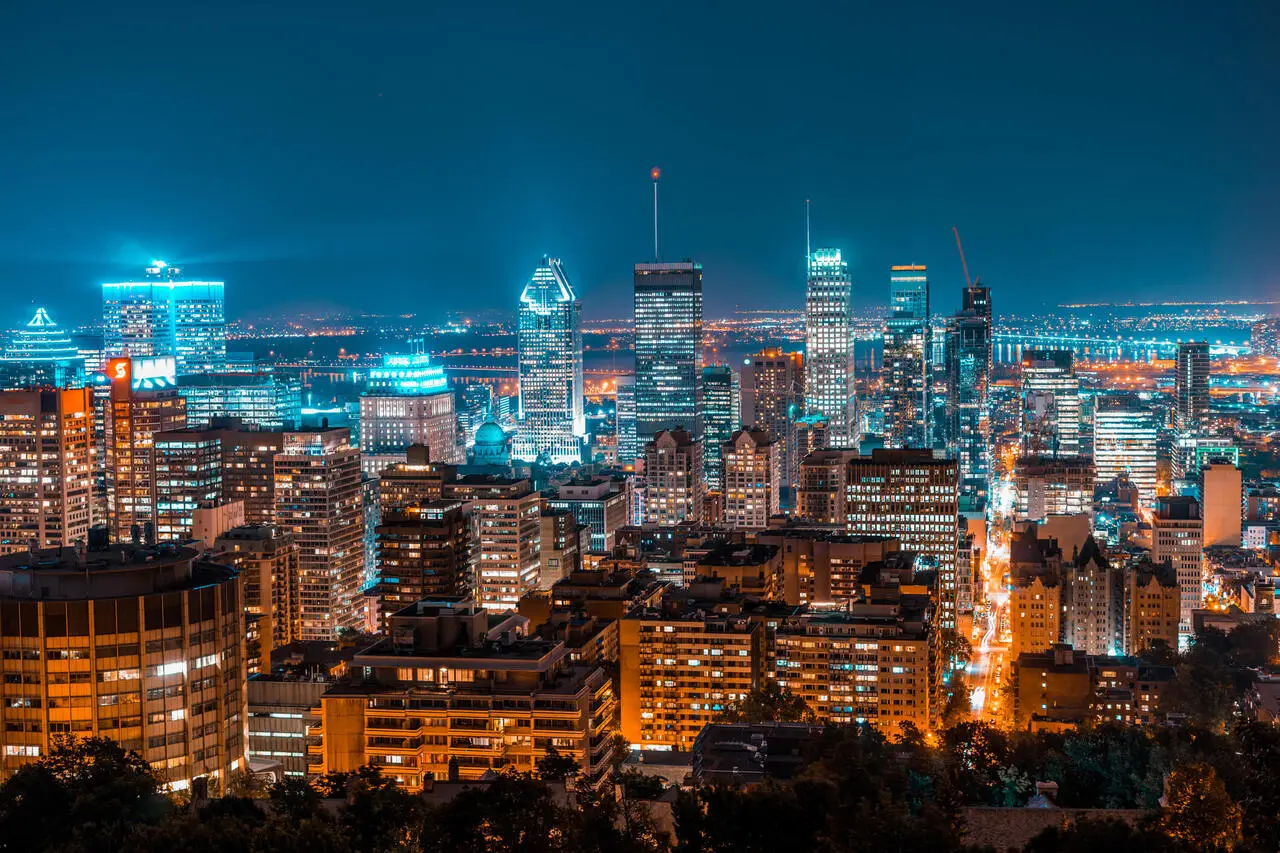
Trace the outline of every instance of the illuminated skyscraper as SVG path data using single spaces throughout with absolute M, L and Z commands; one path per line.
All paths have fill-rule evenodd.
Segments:
M 800 352 L 786 352 L 777 347 L 765 349 L 746 358 L 742 370 L 742 394 L 741 423 L 764 430 L 781 442 L 783 489 L 788 491 L 796 484 L 799 462 L 807 451 L 798 449 L 798 422 L 804 415 L 804 358 Z M 823 443 L 825 447 L 825 418 L 815 413 L 813 418 L 824 423 Z
M 192 428 L 207 428 L 215 418 L 230 418 L 238 420 L 248 429 L 277 430 L 296 428 L 301 423 L 301 384 L 297 379 L 274 373 L 257 373 L 202 373 L 178 377 L 179 392 L 187 400 L 187 423 Z
M 729 440 L 740 425 L 740 391 L 738 374 L 728 365 L 709 365 L 702 370 L 704 410 L 704 447 L 703 462 L 704 476 L 709 490 L 719 491 L 723 488 L 723 458 L 720 445 Z
M 154 485 L 156 496 L 156 540 L 161 541 L 191 538 L 194 515 L 197 509 L 213 507 L 221 503 L 223 483 L 222 472 L 222 443 L 220 430 L 201 430 L 189 428 L 156 433 L 154 437 Z
M 78 540 L 85 541 L 91 524 L 92 490 L 90 451 L 93 428 L 92 392 L 85 388 L 61 390 L 0 391 L 0 554 L 36 548 L 53 548 L 73 545 Z
M 109 283 L 102 284 L 104 336 L 104 351 L 108 357 L 173 356 L 176 360 L 176 373 L 183 374 L 222 370 L 226 362 L 226 339 L 224 301 L 224 283 L 219 281 L 192 281 L 183 279 L 179 268 L 157 261 L 147 268 L 144 281 Z
M 1138 488 L 1140 506 L 1147 508 L 1154 507 L 1157 472 L 1157 453 L 1156 444 L 1158 425 L 1150 406 L 1132 398 L 1105 398 L 1097 400 L 1094 415 L 1094 458 L 1098 483 L 1108 483 L 1123 474 Z
M 806 303 L 806 345 L 804 391 L 807 413 L 822 415 L 828 422 L 827 439 L 831 447 L 857 447 L 858 439 L 855 392 L 853 382 L 853 343 L 851 329 L 851 277 L 839 249 L 819 249 L 809 255 Z
M 430 363 L 430 357 L 425 352 L 406 355 L 385 355 L 383 367 L 370 370 L 366 393 L 361 396 L 359 441 L 362 469 L 366 476 L 377 478 L 386 467 L 406 460 L 407 449 L 413 445 L 427 445 L 432 460 L 452 464 L 464 464 L 465 451 L 459 439 L 455 409 L 455 396 L 449 385 L 443 368 Z
M 83 386 L 85 371 L 84 360 L 68 334 L 53 321 L 45 309 L 41 306 L 27 324 L 13 333 L 0 359 L 0 387 L 19 389 L 34 386 L 48 386 L 62 388 Z
M 156 495 L 154 485 L 155 455 L 154 440 L 156 434 L 186 427 L 185 401 L 175 388 L 174 356 L 115 358 L 107 363 L 107 375 L 110 381 L 110 397 L 105 416 L 106 477 L 109 533 L 114 542 L 131 542 L 136 534 L 142 542 L 155 541 Z
M 1021 363 L 1022 419 L 1023 454 L 1053 457 L 1072 457 L 1080 454 L 1080 404 L 1079 381 L 1075 374 L 1073 355 L 1070 350 L 1028 350 L 1023 352 Z
M 885 405 L 885 444 L 890 447 L 927 447 L 930 443 L 927 429 L 930 333 L 929 324 L 929 285 L 926 266 L 921 265 L 891 266 L 891 287 L 890 314 L 885 323 L 882 382 Z
M 685 521 L 700 521 L 702 517 L 705 491 L 702 458 L 702 441 L 683 430 L 662 431 L 645 446 L 644 522 L 661 526 L 673 526 Z
M 762 530 L 768 527 L 770 518 L 780 513 L 781 469 L 780 451 L 782 442 L 763 431 L 744 428 L 735 432 L 722 448 L 723 466 L 724 524 L 732 529 Z
M 619 376 L 616 381 L 615 414 L 615 423 L 618 464 L 623 467 L 633 466 L 641 450 L 637 441 L 635 382 L 635 376 Z
M 1180 435 L 1189 434 L 1203 427 L 1209 412 L 1209 379 L 1210 361 L 1209 346 L 1207 342 L 1187 342 L 1179 344 L 1176 359 L 1174 421 L 1175 430 Z
M 701 264 L 686 262 L 636 264 L 634 272 L 636 445 L 642 447 L 650 442 L 662 431 L 679 428 L 700 439 L 702 433 L 702 317 L 703 297 Z
M 583 370 L 580 320 L 581 306 L 559 261 L 545 256 L 521 294 L 518 312 L 519 371 L 520 399 L 519 422 L 513 448 L 514 458 L 532 462 L 545 455 L 554 464 L 579 462 L 586 432 L 583 405 Z
M 987 479 L 990 474 L 990 451 L 988 397 L 992 347 L 990 319 L 976 312 L 964 312 L 952 319 L 948 327 L 946 351 L 947 384 L 948 444 L 959 462 L 962 490 L 985 493 Z

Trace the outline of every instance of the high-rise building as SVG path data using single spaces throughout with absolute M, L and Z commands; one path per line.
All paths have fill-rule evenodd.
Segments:
M 993 318 L 990 288 L 976 282 L 971 285 L 967 285 L 962 292 L 962 314 L 973 314 L 985 317 L 989 326 Z
M 863 571 L 868 565 L 885 561 L 890 555 L 901 552 L 901 541 L 894 537 L 878 536 L 852 536 L 840 530 L 786 527 L 760 531 L 756 537 L 756 544 L 777 546 L 782 559 L 780 596 L 787 605 L 798 606 L 816 604 L 847 603 L 861 597 L 863 590 Z
M 1018 519 L 1039 521 L 1051 515 L 1076 515 L 1091 513 L 1096 480 L 1096 471 L 1092 458 L 1079 456 L 1066 457 L 1024 456 L 1016 460 L 1013 477 L 1017 502 L 1016 515 Z
M 61 390 L 0 391 L 0 554 L 33 549 L 63 547 L 86 541 L 92 518 L 92 477 L 91 454 L 93 408 L 91 391 L 87 387 Z
M 804 387 L 805 405 L 808 412 L 822 415 L 828 422 L 828 441 L 830 446 L 844 448 L 858 446 L 857 408 L 854 385 L 853 346 L 851 323 L 852 286 L 847 264 L 838 249 L 819 249 L 809 255 L 806 303 L 806 343 Z
M 176 361 L 176 373 L 183 374 L 222 370 L 226 362 L 226 338 L 223 282 L 185 280 L 180 270 L 157 261 L 147 268 L 144 280 L 102 284 L 104 338 L 104 351 L 109 358 L 128 355 L 133 357 L 172 356 Z
M 705 488 L 703 477 L 702 441 L 683 429 L 661 431 L 645 446 L 644 522 L 664 526 L 672 526 L 685 521 L 696 521 L 702 519 Z
M 1204 426 L 1209 413 L 1209 383 L 1210 361 L 1209 344 L 1205 342 L 1185 342 L 1179 344 L 1175 364 L 1174 419 L 1174 427 L 1178 434 L 1191 433 Z
M 202 560 L 194 549 L 165 546 L 144 549 L 116 546 L 82 553 L 73 548 L 17 553 L 0 558 L 0 642 L 7 651 L 0 663 L 5 685 L 5 724 L 0 734 L 0 778 L 50 753 L 60 734 L 107 737 L 140 756 L 170 789 L 187 790 L 196 777 L 209 777 L 211 791 L 218 792 L 245 763 L 246 708 L 242 580 L 233 569 Z
M 796 512 L 797 517 L 811 523 L 844 527 L 846 520 L 848 462 L 859 454 L 854 450 L 814 450 L 805 456 L 800 464 Z
M 184 540 L 190 538 L 196 510 L 211 508 L 222 503 L 222 446 L 220 430 L 199 430 L 187 428 L 156 433 L 153 438 L 155 506 L 156 518 L 156 541 Z
M 590 529 L 579 522 L 570 510 L 543 507 L 540 517 L 540 570 L 538 588 L 547 591 L 557 582 L 568 577 L 581 568 L 583 555 L 590 545 Z
M 954 628 L 956 624 L 956 580 L 960 533 L 958 470 L 956 461 L 935 458 L 928 450 L 895 450 L 875 449 L 870 457 L 857 457 L 848 461 L 846 525 L 850 533 L 899 537 L 903 550 L 916 554 L 919 566 L 937 571 L 938 618 L 941 628 Z
M 1077 651 L 1091 655 L 1120 654 L 1123 649 L 1125 587 L 1123 570 L 1118 566 L 1113 566 L 1100 549 L 1095 539 L 1090 535 L 1083 546 L 1063 567 L 1063 606 L 1062 625 L 1063 641 L 1072 645 Z
M 1156 443 L 1159 427 L 1155 416 L 1149 407 L 1132 398 L 1101 398 L 1095 402 L 1093 437 L 1097 482 L 1108 483 L 1123 475 L 1138 488 L 1140 505 L 1149 509 L 1154 505 L 1157 473 L 1157 450 Z
M 518 313 L 519 377 L 520 398 L 519 423 L 513 447 L 514 458 L 532 462 L 544 457 L 554 464 L 569 464 L 580 461 L 586 430 L 583 406 L 583 353 L 580 322 L 581 306 L 559 260 L 545 256 L 521 294 Z
M 0 358 L 0 388 L 19 389 L 37 386 L 48 386 L 56 388 L 67 388 L 83 386 L 85 377 L 85 361 L 69 335 L 54 322 L 44 308 L 40 306 L 25 326 L 14 331 Z
M 803 354 L 796 352 L 785 352 L 781 348 L 771 347 L 747 357 L 741 370 L 742 382 L 741 423 L 763 430 L 781 441 L 783 480 L 784 490 L 793 488 L 797 480 L 799 463 L 807 451 L 798 448 L 797 422 L 804 416 L 805 400 L 804 390 L 805 370 Z M 812 418 L 826 422 L 819 413 Z
M 963 490 L 985 494 L 991 469 L 988 401 L 992 348 L 990 315 L 979 314 L 976 310 L 954 317 L 948 327 L 945 356 L 947 396 L 947 443 L 959 461 L 962 486 Z M 964 293 L 968 302 L 972 288 L 968 288 Z M 983 304 L 988 312 L 991 306 L 988 298 Z
M 349 432 L 345 427 L 281 433 L 281 447 L 274 455 L 274 523 L 293 536 L 299 547 L 300 611 L 302 640 L 331 640 L 340 628 L 359 628 L 364 618 L 360 596 L 364 573 L 363 511 L 359 450 L 351 446 Z
M 722 446 L 724 495 L 724 525 L 733 529 L 762 530 L 769 525 L 770 518 L 780 513 L 781 471 L 781 440 L 774 438 L 764 431 L 744 428 L 735 432 Z
M 616 452 L 619 466 L 626 468 L 634 466 L 637 457 L 641 455 L 642 447 L 638 444 L 637 433 L 635 382 L 635 376 L 623 375 L 616 378 L 615 417 L 615 425 L 617 448 Z
M 1205 466 L 1201 471 L 1204 531 L 1203 543 L 1205 547 L 1218 546 L 1242 547 L 1243 491 L 1242 472 L 1237 466 L 1228 462 L 1216 462 Z
M 885 322 L 882 378 L 885 418 L 885 444 L 890 447 L 927 447 L 931 445 L 928 427 L 931 341 L 929 285 L 926 266 L 920 265 L 899 265 L 891 267 L 890 288 L 890 314 Z
M 1073 354 L 1068 350 L 1028 350 L 1023 353 L 1021 361 L 1022 419 L 1023 451 L 1026 455 L 1075 456 L 1080 453 L 1080 403 L 1079 380 L 1075 374 Z
M 450 389 L 442 367 L 430 363 L 430 357 L 423 352 L 407 355 L 385 355 L 383 367 L 370 370 L 368 388 L 360 399 L 360 423 L 359 440 L 362 470 L 366 476 L 377 477 L 385 467 L 405 461 L 407 448 L 414 445 L 427 445 L 433 460 L 454 464 L 463 464 L 465 452 L 459 440 L 453 393 Z
M 286 433 L 281 431 L 260 432 L 254 431 L 226 430 L 221 435 L 223 455 L 222 469 L 223 483 L 223 497 L 226 502 L 237 501 L 243 503 L 245 523 L 249 525 L 262 525 L 275 524 L 277 519 L 275 463 L 277 455 L 284 449 Z
M 1201 514 L 1201 504 L 1192 496 L 1167 496 L 1158 498 L 1152 524 L 1151 561 L 1157 564 L 1171 562 L 1175 571 L 1181 596 L 1179 620 L 1179 640 L 1182 645 L 1188 643 L 1193 635 L 1192 612 L 1204 605 L 1204 521 Z
M 1280 356 L 1280 317 L 1272 316 L 1258 320 L 1251 326 L 1250 345 L 1254 354 L 1261 355 Z
M 617 530 L 629 523 L 628 509 L 631 496 L 630 479 L 623 478 L 613 479 L 596 478 L 570 481 L 557 487 L 556 491 L 547 497 L 547 506 L 554 510 L 566 510 L 572 513 L 578 522 L 587 526 L 590 531 L 590 550 L 597 553 L 612 552 L 616 543 Z
M 739 379 L 737 373 L 727 365 L 716 364 L 705 367 L 701 375 L 704 405 L 703 475 L 709 490 L 720 491 L 724 488 L 722 445 L 731 438 L 741 425 L 740 414 L 741 409 Z
M 635 363 L 635 399 L 637 444 L 641 449 L 664 430 L 681 429 L 698 438 L 702 436 L 702 319 L 703 297 L 701 265 L 687 262 L 636 264 L 634 278 Z
M 299 549 L 292 535 L 273 525 L 248 525 L 231 528 L 216 538 L 212 548 L 218 562 L 237 568 L 244 583 L 244 618 L 254 626 L 246 632 L 257 639 L 250 653 L 250 672 L 270 672 L 272 650 L 301 639 Z
M 416 601 L 468 594 L 471 583 L 472 522 L 462 501 L 441 499 L 383 508 L 377 531 L 379 578 L 375 590 L 378 600 L 379 621 L 385 630 L 389 617 Z
M 473 520 L 474 549 L 473 573 L 475 597 L 482 606 L 497 611 L 515 609 L 521 597 L 539 584 L 541 547 L 540 522 L 542 498 L 527 479 L 489 475 L 469 475 L 460 477 L 455 476 L 443 483 L 442 496 L 445 500 L 464 501 Z
M 278 430 L 299 428 L 301 421 L 301 385 L 299 380 L 278 374 L 264 373 L 203 373 L 177 377 L 179 393 L 186 399 L 188 427 L 206 429 L 217 419 L 234 419 L 249 429 Z
M 171 356 L 114 358 L 107 365 L 107 375 L 110 381 L 110 398 L 105 414 L 105 461 L 109 534 L 115 542 L 155 542 L 156 509 L 154 436 L 158 433 L 184 428 L 186 424 L 185 401 L 175 388 L 175 358 Z

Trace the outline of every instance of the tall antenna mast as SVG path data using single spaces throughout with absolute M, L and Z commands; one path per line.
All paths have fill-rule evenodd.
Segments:
M 806 229 L 806 257 L 805 261 L 807 270 L 811 253 L 811 239 L 810 216 L 810 200 L 806 198 L 805 203 Z
M 658 184 L 660 176 L 660 168 L 655 166 L 651 170 L 651 176 L 653 183 L 653 209 L 654 231 L 654 262 L 657 263 L 660 259 L 659 247 L 658 208 Z

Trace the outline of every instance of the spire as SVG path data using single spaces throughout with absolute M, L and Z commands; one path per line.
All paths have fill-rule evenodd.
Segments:
M 31 320 L 27 323 L 27 327 L 32 328 L 51 328 L 57 325 L 52 319 L 44 307 L 39 307 Z

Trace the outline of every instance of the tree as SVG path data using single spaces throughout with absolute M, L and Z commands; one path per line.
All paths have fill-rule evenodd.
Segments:
M 720 721 L 734 723 L 809 722 L 816 722 L 816 716 L 801 697 L 797 696 L 779 685 L 776 681 L 770 679 L 765 681 L 764 685 L 748 694 L 745 699 L 728 705 L 719 717 Z
M 1162 839 L 1148 831 L 1116 819 L 1102 819 L 1094 820 L 1086 818 L 1065 827 L 1050 827 L 1033 838 L 1024 848 L 1024 853 L 1104 853 L 1108 851 L 1124 851 L 1128 853 L 1161 853 L 1168 848 Z
M 538 761 L 536 766 L 538 775 L 543 781 L 553 781 L 562 782 L 579 772 L 581 765 L 571 756 L 562 755 L 553 747 L 548 747 L 544 756 Z
M 954 669 L 965 669 L 972 659 L 972 647 L 970 641 L 954 629 L 944 629 L 940 632 L 939 641 L 939 648 L 942 660 Z
M 1230 797 L 1213 767 L 1206 764 L 1190 764 L 1177 767 L 1170 774 L 1166 782 L 1164 802 L 1155 826 L 1159 831 L 1179 845 L 1195 853 L 1214 853 L 1232 850 L 1241 840 L 1242 817 L 1240 808 Z

